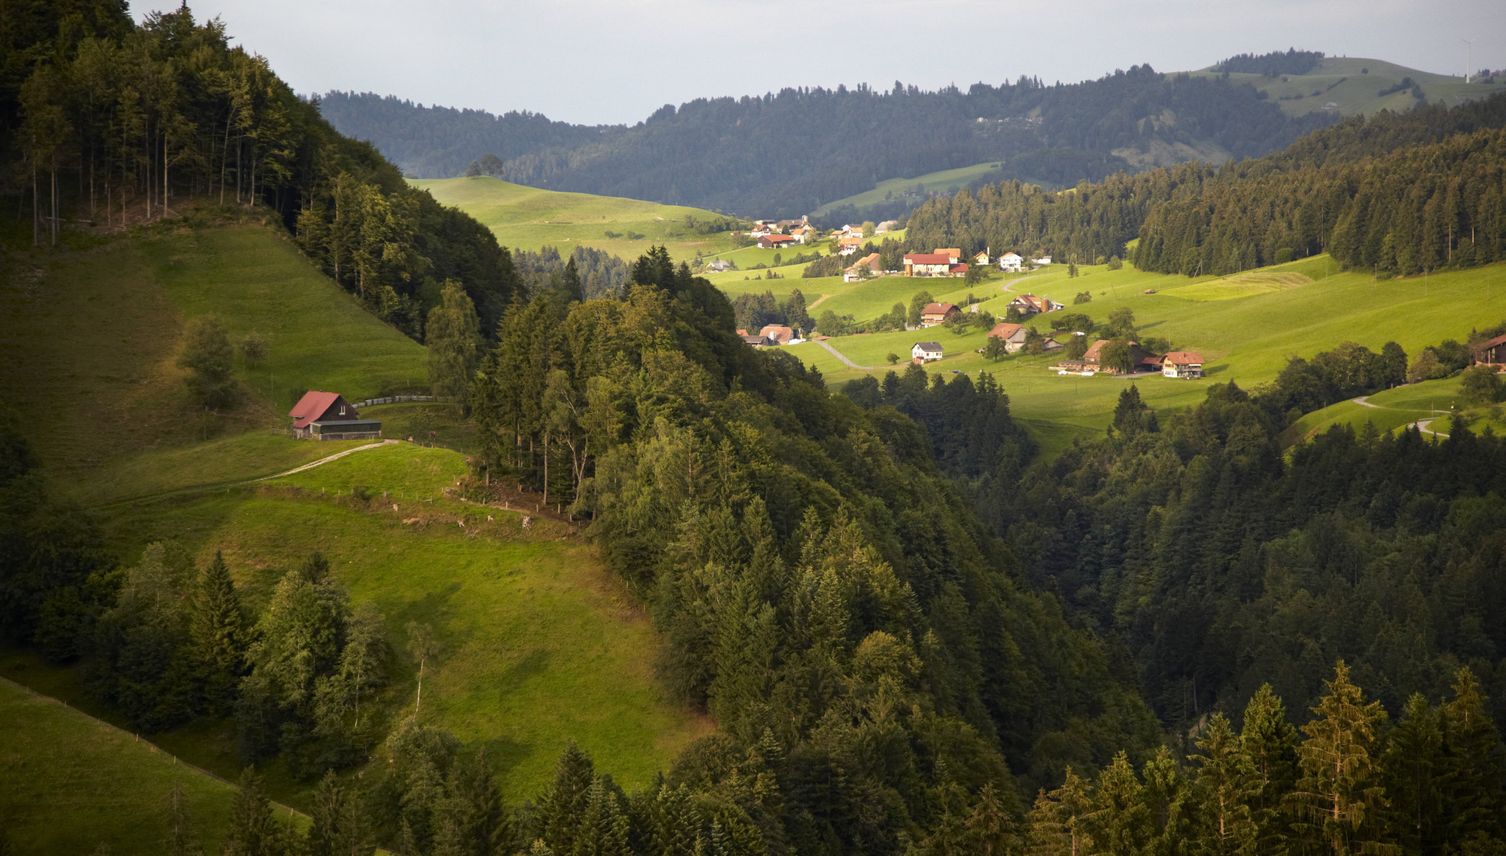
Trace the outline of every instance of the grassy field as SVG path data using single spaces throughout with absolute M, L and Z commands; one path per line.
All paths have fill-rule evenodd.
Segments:
M 1284 439 L 1289 445 L 1310 438 L 1338 425 L 1346 425 L 1358 432 L 1368 423 L 1384 434 L 1422 420 L 1433 420 L 1432 430 L 1446 432 L 1453 410 L 1459 405 L 1458 392 L 1461 377 L 1448 378 L 1389 389 L 1366 397 L 1363 403 L 1351 400 L 1338 403 L 1306 415 L 1288 429 Z M 1471 423 L 1490 419 L 1485 411 L 1472 412 L 1467 410 L 1463 413 Z
M 10 681 L 0 680 L 0 761 L 5 783 L 0 788 L 0 818 L 14 854 L 86 854 L 107 843 L 113 853 L 164 853 L 169 797 L 175 784 L 182 790 L 190 826 L 205 852 L 219 853 L 234 794 L 232 786 L 176 761 L 156 747 L 49 698 L 31 693 Z
M 707 256 L 732 249 L 730 232 L 698 233 L 687 226 L 686 217 L 707 221 L 721 220 L 724 216 L 703 209 L 580 193 L 554 191 L 514 184 L 492 177 L 414 180 L 412 184 L 431 193 L 440 203 L 461 209 L 491 229 L 504 246 L 533 250 L 552 245 L 565 255 L 578 245 L 600 249 L 630 261 L 653 245 L 665 245 L 676 260 L 688 260 L 698 252 Z M 608 237 L 609 230 L 619 236 Z
M 30 256 L 0 283 L 0 315 L 17 320 L 0 341 L 0 397 L 20 423 L 47 426 L 28 433 L 58 486 L 86 502 L 269 474 L 300 462 L 310 452 L 242 433 L 280 429 L 293 396 L 308 388 L 336 389 L 354 401 L 384 391 L 428 386 L 424 348 L 370 314 L 302 257 L 289 239 L 265 224 L 244 224 L 198 229 L 160 227 L 75 252 Z M 189 401 L 176 360 L 180 334 L 186 319 L 209 312 L 222 318 L 235 342 L 254 330 L 268 342 L 267 357 L 260 366 L 235 368 L 246 394 L 236 410 L 211 417 Z M 184 449 L 202 444 L 202 472 L 182 469 Z
M 1301 75 L 1288 75 L 1272 78 L 1257 74 L 1235 73 L 1228 76 L 1235 82 L 1246 82 L 1265 92 L 1288 114 L 1296 116 L 1323 110 L 1332 101 L 1341 115 L 1371 115 L 1383 109 L 1404 113 L 1418 102 L 1407 89 L 1383 96 L 1377 94 L 1398 84 L 1408 76 L 1420 86 L 1427 102 L 1451 106 L 1506 90 L 1506 84 L 1465 83 L 1462 76 L 1425 72 L 1378 60 L 1361 58 L 1327 57 L 1314 71 Z M 1218 72 L 1205 69 L 1192 74 L 1206 76 L 1219 76 Z
M 919 200 L 930 194 L 950 193 L 985 178 L 1003 166 L 998 162 L 988 162 L 957 168 L 937 171 L 909 178 L 899 177 L 882 180 L 871 189 L 823 204 L 812 213 L 813 217 L 824 216 L 827 212 L 850 204 L 860 210 L 919 190 Z
M 465 474 L 474 437 L 452 406 L 407 404 L 369 408 L 364 414 L 383 420 L 389 436 L 413 436 L 441 448 L 402 443 L 364 451 L 292 477 L 249 483 L 361 443 L 297 442 L 284 434 L 290 394 L 305 387 L 334 388 L 352 399 L 424 383 L 424 348 L 380 322 L 304 260 L 279 230 L 261 223 L 192 228 L 180 222 L 54 254 L 9 253 L 0 300 L 12 333 L 0 341 L 0 400 L 34 442 L 53 488 L 93 508 L 114 554 L 127 563 L 151 540 L 178 539 L 206 558 L 223 548 L 251 606 L 259 607 L 277 578 L 313 550 L 326 551 L 354 601 L 379 605 L 395 652 L 394 681 L 383 704 L 394 717 L 410 706 L 414 683 L 404 648 L 409 620 L 432 624 L 442 644 L 441 662 L 425 685 L 423 714 L 492 758 L 512 800 L 535 796 L 564 746 L 574 739 L 626 786 L 644 785 L 688 742 L 711 731 L 711 723 L 667 698 L 651 672 L 661 643 L 647 620 L 571 527 L 542 518 L 525 532 L 521 512 L 459 501 L 445 493 Z M 267 361 L 253 371 L 237 366 L 244 402 L 229 416 L 204 417 L 188 402 L 175 360 L 178 336 L 187 319 L 209 311 L 222 317 L 236 339 L 255 329 L 270 342 Z M 166 750 L 229 779 L 239 773 L 229 723 L 201 722 L 152 738 Z M 12 829 L 78 826 L 81 836 L 140 820 L 121 803 L 100 803 L 98 817 L 74 824 L 81 803 L 32 801 L 0 817 Z M 0 672 L 90 710 L 78 672 L 48 667 L 20 652 L 0 652 Z M 58 747 L 8 742 L 4 768 L 44 763 Z M 304 805 L 310 788 L 273 765 L 268 786 L 289 804 Z M 114 852 L 155 852 L 132 834 L 120 836 Z M 62 840 L 40 852 L 89 852 Z M 131 799 L 159 799 L 144 786 Z M 224 812 L 204 815 L 216 830 Z M 14 706 L 0 723 L 12 729 Z M 145 821 L 139 835 L 159 836 Z
M 1143 335 L 1169 339 L 1175 348 L 1201 351 L 1208 360 L 1208 379 L 1182 382 L 1150 375 L 1136 380 L 1143 396 L 1157 409 L 1178 409 L 1196 404 L 1209 383 L 1233 380 L 1247 387 L 1271 381 L 1291 356 L 1311 356 L 1349 339 L 1376 349 L 1394 339 L 1410 353 L 1446 338 L 1462 339 L 1472 329 L 1506 318 L 1506 264 L 1403 280 L 1379 281 L 1367 274 L 1339 272 L 1325 256 L 1225 278 L 1192 278 L 1082 265 L 1080 277 L 1070 279 L 1063 265 L 943 292 L 944 281 L 910 280 L 916 289 L 926 286 L 937 299 L 959 301 L 969 290 L 986 299 L 981 305 L 1000 317 L 1012 296 L 1027 291 L 1051 297 L 1101 321 L 1117 306 L 1131 308 Z M 947 357 L 926 367 L 932 373 L 992 371 L 1010 395 L 1014 413 L 1049 451 L 1066 447 L 1073 437 L 1101 433 L 1126 379 L 1062 377 L 1049 369 L 1055 358 L 1018 356 L 991 363 L 977 353 L 987 339 L 983 330 L 959 336 L 937 327 L 928 330 L 842 336 L 827 342 L 850 359 L 879 373 L 890 370 L 885 357 L 892 352 L 907 360 L 912 343 L 923 339 L 942 342 Z M 814 342 L 791 350 L 836 383 L 868 373 L 845 366 Z M 867 305 L 886 307 L 906 300 L 903 286 L 875 280 L 855 286 L 855 293 L 884 290 Z M 1093 295 L 1089 304 L 1070 306 L 1079 290 Z M 1045 332 L 1045 318 L 1030 323 Z M 861 306 L 862 297 L 846 298 Z

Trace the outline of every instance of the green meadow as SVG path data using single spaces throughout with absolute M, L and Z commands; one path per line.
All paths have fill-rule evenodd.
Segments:
M 170 794 L 175 786 L 180 788 L 193 837 L 206 852 L 219 852 L 230 816 L 235 788 L 177 760 L 153 745 L 45 696 L 37 695 L 7 680 L 0 681 L 0 770 L 4 771 L 4 786 L 0 788 L 0 820 L 13 853 L 88 854 L 105 844 L 115 853 L 165 853 Z M 276 812 L 287 819 L 288 809 L 276 805 Z
M 1339 57 L 1327 57 L 1313 70 L 1305 74 L 1273 77 L 1250 73 L 1230 73 L 1230 80 L 1249 84 L 1264 92 L 1288 114 L 1298 116 L 1323 110 L 1332 101 L 1341 115 L 1371 115 L 1384 109 L 1399 113 L 1409 110 L 1418 102 L 1407 89 L 1384 95 L 1378 94 L 1399 84 L 1409 76 L 1421 89 L 1427 103 L 1451 106 L 1506 90 L 1506 84 L 1465 83 L 1462 76 L 1425 72 L 1374 59 Z M 1191 74 L 1214 77 L 1221 73 L 1205 69 Z
M 130 563 L 151 540 L 178 539 L 206 559 L 223 549 L 250 606 L 258 610 L 278 577 L 316 550 L 325 552 L 354 600 L 380 606 L 393 652 L 393 682 L 379 702 L 388 717 L 409 715 L 416 681 L 404 650 L 408 621 L 430 624 L 441 643 L 440 663 L 425 682 L 422 716 L 488 753 L 511 799 L 531 798 L 540 790 L 564 746 L 573 738 L 626 786 L 644 785 L 691 741 L 713 730 L 711 722 L 668 698 L 652 673 L 661 643 L 648 620 L 572 528 L 529 509 L 508 509 L 462 501 L 450 490 L 465 476 L 474 438 L 453 407 L 407 403 L 367 408 L 391 436 L 416 439 L 362 451 L 293 476 L 266 478 L 364 443 L 293 441 L 284 431 L 291 395 L 309 387 L 339 390 L 351 400 L 428 385 L 425 349 L 374 317 L 306 261 L 278 228 L 258 222 L 193 226 L 179 222 L 94 241 L 69 253 L 19 255 L 0 283 L 0 311 L 17 322 L 0 344 L 0 402 L 27 430 L 52 489 L 91 509 L 115 555 Z M 45 839 L 40 852 L 90 852 L 90 836 L 128 842 L 115 852 L 153 852 L 159 834 L 142 802 L 165 798 L 166 788 L 143 784 L 126 801 L 29 800 L 0 812 L 0 821 L 30 837 L 43 829 L 77 827 L 79 838 Z M 269 342 L 264 363 L 236 368 L 243 400 L 228 414 L 204 414 L 189 402 L 175 357 L 185 322 L 205 312 L 220 316 L 236 341 L 254 330 Z M 152 736 L 154 744 L 231 780 L 239 773 L 231 724 L 219 720 Z M 21 652 L 0 650 L 0 673 L 97 714 L 76 671 L 49 667 Z M 6 770 L 46 764 L 55 749 L 21 735 L 3 745 Z M 311 788 L 275 764 L 266 771 L 272 793 L 294 805 L 305 805 Z M 211 845 L 225 811 L 204 809 L 204 834 Z M 123 768 L 136 763 L 106 741 L 99 748 Z M 142 840 L 108 831 L 140 821 Z
M 723 215 L 702 209 L 581 193 L 555 191 L 515 184 L 489 176 L 445 179 L 412 179 L 412 184 L 431 193 L 437 201 L 466 212 L 491 229 L 503 245 L 532 251 L 551 245 L 566 255 L 576 246 L 593 247 L 632 261 L 653 245 L 665 245 L 676 260 L 687 260 L 699 253 L 707 256 L 734 248 L 730 232 L 701 233 L 687 226 L 687 216 L 706 223 L 726 219 Z
M 811 216 L 823 216 L 831 210 L 849 205 L 861 210 L 867 207 L 885 202 L 918 189 L 922 195 L 953 192 L 987 177 L 1003 166 L 998 162 L 988 162 L 961 167 L 936 171 L 909 178 L 899 177 L 883 180 L 868 190 L 826 203 L 816 209 Z
M 1473 329 L 1506 319 L 1506 264 L 1386 282 L 1362 273 L 1340 272 L 1327 257 L 1322 256 L 1224 278 L 1194 278 L 1084 265 L 1073 279 L 1062 265 L 964 287 L 956 280 L 910 280 L 915 291 L 925 287 L 936 299 L 960 302 L 967 292 L 986 298 L 980 306 L 1001 317 L 1012 296 L 1029 292 L 1052 298 L 1101 322 L 1117 307 L 1131 308 L 1142 335 L 1168 339 L 1174 348 L 1199 351 L 1207 358 L 1209 377 L 1200 381 L 1172 380 L 1153 375 L 1137 378 L 1060 376 L 1050 368 L 1057 358 L 1017 356 L 991 363 L 980 354 L 987 332 L 976 328 L 961 336 L 942 328 L 836 337 L 826 343 L 869 371 L 848 368 L 816 343 L 797 345 L 792 351 L 834 383 L 891 370 L 886 358 L 891 352 L 907 362 L 913 342 L 930 339 L 942 343 L 947 357 L 925 368 L 940 374 L 992 372 L 1010 395 L 1013 412 L 1049 451 L 1064 448 L 1074 437 L 1096 434 L 1105 428 L 1121 388 L 1132 381 L 1157 409 L 1180 409 L 1197 403 L 1209 383 L 1233 380 L 1246 388 L 1273 380 L 1291 356 L 1310 356 L 1349 340 L 1377 349 L 1391 339 L 1411 353 L 1447 338 L 1462 340 Z M 868 308 L 909 302 L 902 289 L 881 278 L 854 286 L 882 294 L 867 302 L 850 296 L 851 305 Z M 1071 305 L 1075 294 L 1090 292 L 1091 303 Z M 1048 316 L 1028 323 L 1047 333 Z

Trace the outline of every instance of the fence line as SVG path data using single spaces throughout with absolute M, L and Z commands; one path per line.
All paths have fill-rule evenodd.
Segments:
M 431 395 L 413 394 L 415 395 L 396 395 L 373 398 L 358 402 L 352 405 L 359 409 L 370 406 L 399 403 L 421 402 L 454 403 L 449 399 L 444 399 Z
M 28 686 L 0 675 L 0 682 L 34 698 L 59 705 L 87 718 L 113 732 L 130 737 L 134 742 L 143 742 L 141 735 L 116 725 L 73 706 L 64 700 L 38 691 Z M 173 763 L 187 768 L 239 791 L 239 785 L 215 773 L 197 765 L 185 761 L 146 738 L 145 742 L 149 751 L 162 754 L 172 759 Z M 272 801 L 273 805 L 291 815 L 296 815 L 308 819 L 308 815 L 284 804 Z

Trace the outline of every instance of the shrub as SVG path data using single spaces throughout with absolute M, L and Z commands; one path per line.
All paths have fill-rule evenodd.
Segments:
M 202 316 L 191 320 L 184 334 L 183 347 L 177 364 L 189 371 L 185 381 L 191 396 L 203 406 L 212 409 L 228 406 L 234 402 L 236 390 L 235 383 L 231 375 L 233 352 L 226 329 L 216 316 Z

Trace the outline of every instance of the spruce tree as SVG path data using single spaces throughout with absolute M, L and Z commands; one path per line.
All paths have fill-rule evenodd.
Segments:
M 1258 852 L 1269 852 L 1281 849 L 1289 834 L 1290 819 L 1284 802 L 1295 786 L 1297 775 L 1296 749 L 1298 738 L 1296 730 L 1289 721 L 1283 702 L 1268 684 L 1263 684 L 1252 697 L 1245 708 L 1240 736 L 1240 747 L 1249 758 L 1255 772 L 1255 787 L 1251 799 L 1251 815 L 1258 831 Z
M 1351 682 L 1347 665 L 1340 659 L 1322 697 L 1312 709 L 1313 718 L 1301 728 L 1305 736 L 1297 748 L 1300 776 L 1293 796 L 1299 823 L 1311 846 L 1325 846 L 1336 855 L 1352 853 L 1374 840 L 1380 814 L 1387 806 L 1378 757 L 1378 739 L 1387 717 L 1378 701 L 1366 701 L 1360 688 Z
M 1387 737 L 1382 760 L 1385 787 L 1390 800 L 1387 824 L 1393 837 L 1409 852 L 1437 852 L 1441 843 L 1440 832 L 1445 814 L 1441 789 L 1443 741 L 1441 716 L 1420 693 L 1414 693 L 1406 702 L 1400 720 Z
M 221 553 L 217 551 L 212 561 L 199 577 L 191 607 L 190 626 L 194 656 L 197 663 L 205 707 L 211 715 L 222 715 L 229 712 L 235 703 L 238 684 L 245 670 L 244 651 L 247 640 L 246 616 L 230 573 Z
M 1467 667 L 1461 667 L 1456 673 L 1452 691 L 1453 697 L 1442 706 L 1441 714 L 1444 748 L 1443 771 L 1444 803 L 1448 820 L 1446 836 L 1449 841 L 1461 841 L 1471 833 L 1479 832 L 1498 840 L 1506 837 L 1506 753 L 1501 736 L 1489 714 L 1485 696 L 1476 677 Z
M 1260 791 L 1262 776 L 1222 712 L 1214 714 L 1196 744 L 1200 753 L 1190 758 L 1198 767 L 1195 783 L 1202 809 L 1198 838 L 1211 854 L 1248 854 L 1257 852 L 1258 828 L 1253 816 L 1251 801 Z
M 270 803 L 265 793 L 262 780 L 253 767 L 247 767 L 240 776 L 239 787 L 232 805 L 230 829 L 224 849 L 225 856 L 279 856 L 287 851 L 288 842 L 284 840 L 283 830 L 274 818 Z
M 589 757 L 572 742 L 566 749 L 557 763 L 554 781 L 539 801 L 535 819 L 537 836 L 557 854 L 570 854 L 574 852 L 581 819 L 585 812 L 594 778 L 593 765 Z

